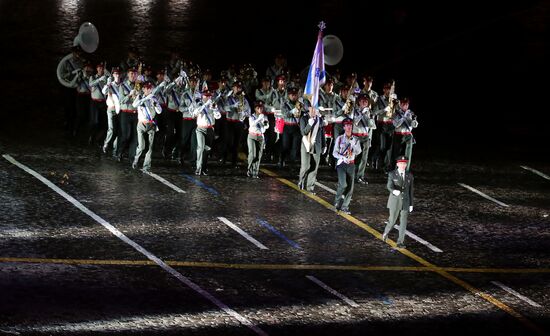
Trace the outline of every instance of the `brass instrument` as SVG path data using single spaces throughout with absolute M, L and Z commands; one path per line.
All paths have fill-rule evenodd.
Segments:
M 346 100 L 346 101 L 343 107 L 344 113 L 344 114 L 349 116 L 350 112 L 351 113 L 353 106 L 353 104 L 351 100 Z
M 239 105 L 238 110 L 239 108 L 239 112 L 243 112 L 244 110 L 244 95 L 245 95 L 244 91 L 241 91 L 238 95 Z
M 411 113 L 412 120 L 411 125 L 412 128 L 414 128 L 418 127 L 419 123 L 418 123 L 416 114 L 414 114 L 411 110 L 410 114 Z
M 304 105 L 300 100 L 296 100 L 298 101 L 295 104 L 295 109 L 296 109 L 293 115 L 295 119 L 296 118 L 300 118 L 302 109 Z
M 242 81 L 250 82 L 257 78 L 257 73 L 252 64 L 245 64 L 240 70 L 240 77 Z
M 353 108 L 353 101 L 351 98 L 353 95 L 353 87 L 355 86 L 356 80 L 357 77 L 354 77 L 349 89 L 347 98 L 343 108 L 344 110 L 344 114 L 348 116 L 352 112 Z
M 387 106 L 389 107 L 388 111 L 386 113 L 386 117 L 390 119 L 394 117 L 393 116 L 396 106 L 396 103 L 394 99 L 392 97 L 395 93 L 395 81 L 392 81 L 391 88 L 390 86 L 390 91 L 388 97 L 388 102 Z
M 83 61 L 79 56 L 78 53 L 71 52 L 61 59 L 56 70 L 58 81 L 64 86 L 68 88 L 76 88 L 78 79 L 82 76 L 82 70 L 79 68 L 75 69 L 73 61 L 79 63 Z M 73 39 L 73 46 L 79 46 L 84 51 L 88 53 L 92 53 L 97 49 L 99 41 L 99 36 L 96 28 L 91 22 L 85 22 L 80 26 L 78 35 Z
M 137 70 L 138 74 L 135 82 L 134 89 L 137 94 L 141 89 L 142 75 L 142 62 L 140 62 Z
M 245 113 L 245 93 L 246 92 L 242 91 L 238 93 L 238 98 L 237 96 L 239 103 L 238 107 L 239 119 L 241 121 L 243 121 L 249 116 L 248 113 Z

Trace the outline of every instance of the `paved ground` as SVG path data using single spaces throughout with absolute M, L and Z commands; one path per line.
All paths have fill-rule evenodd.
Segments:
M 414 166 L 416 188 L 414 212 L 410 216 L 407 249 L 395 250 L 396 230 L 387 245 L 379 237 L 387 216 L 385 205 L 387 197 L 384 173 L 369 173 L 369 186 L 356 186 L 350 216 L 336 213 L 330 208 L 334 196 L 319 185 L 316 196 L 296 189 L 297 166 L 280 170 L 267 163 L 258 181 L 245 178 L 243 167 L 235 169 L 212 166 L 210 176 L 197 177 L 171 163 L 153 160 L 153 176 L 129 169 L 128 162 L 120 163 L 71 143 L 47 143 L 19 144 L 3 139 L 0 145 L 0 199 L 2 206 L 0 213 L 0 335 L 101 335 L 105 334 L 160 335 L 330 335 L 339 334 L 374 335 L 462 335 L 470 333 L 493 335 L 550 334 L 550 181 L 532 170 L 550 175 L 549 163 L 506 161 L 456 163 L 462 160 L 419 157 Z M 336 175 L 327 167 L 322 166 L 319 181 L 325 188 L 336 189 Z M 489 200 L 471 191 L 468 186 L 496 200 Z M 47 180 L 40 181 L 31 171 Z

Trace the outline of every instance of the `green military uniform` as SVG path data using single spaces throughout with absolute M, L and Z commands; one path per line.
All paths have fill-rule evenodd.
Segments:
M 399 215 L 400 218 L 399 236 L 397 241 L 398 247 L 403 247 L 408 217 L 408 213 L 412 211 L 413 203 L 413 186 L 414 178 L 412 174 L 405 169 L 402 171 L 396 169 L 388 173 L 387 189 L 390 192 L 387 204 L 387 208 L 389 209 L 389 218 L 382 237 L 385 242 L 387 236 L 395 224 Z M 403 156 L 398 158 L 397 162 L 408 162 L 408 160 Z

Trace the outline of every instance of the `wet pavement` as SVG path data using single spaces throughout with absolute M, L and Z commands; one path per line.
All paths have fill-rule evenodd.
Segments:
M 356 185 L 349 217 L 330 210 L 334 195 L 325 189 L 336 189 L 336 174 L 326 166 L 320 168 L 317 195 L 301 192 L 295 187 L 299 166 L 278 169 L 272 164 L 264 164 L 260 180 L 247 179 L 242 163 L 237 169 L 211 164 L 210 175 L 197 177 L 188 170 L 154 156 L 152 172 L 184 191 L 179 192 L 147 174 L 130 169 L 128 162 L 118 163 L 90 148 L 59 140 L 16 142 L 4 138 L 0 141 L 1 154 L 7 154 L 0 161 L 0 286 L 3 290 L 0 305 L 0 335 L 161 335 L 314 335 L 353 334 L 462 335 L 468 333 L 509 335 L 550 334 L 550 181 L 526 169 L 522 165 L 550 175 L 550 163 L 491 160 L 485 163 L 433 158 L 420 154 L 415 162 L 415 208 L 409 219 L 410 236 L 406 238 L 407 249 L 397 250 L 392 240 L 388 245 L 378 238 L 387 216 L 384 173 L 368 172 L 369 185 Z M 468 185 L 508 206 L 499 205 L 458 184 Z M 48 186 L 13 162 L 31 169 L 52 183 Z M 396 230 L 389 237 L 396 240 Z

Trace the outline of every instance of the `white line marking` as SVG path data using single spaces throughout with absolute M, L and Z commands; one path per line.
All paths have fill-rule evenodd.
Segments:
M 442 250 L 411 232 L 407 230 L 406 231 L 406 235 L 426 246 L 433 251 L 439 253 L 443 252 Z M 324 189 L 332 193 L 332 194 L 336 194 L 336 191 L 324 185 L 319 182 L 315 182 L 315 184 Z M 399 225 L 395 225 L 397 226 L 394 226 L 395 229 L 399 229 Z
M 36 178 L 63 197 L 84 213 L 91 217 L 117 237 L 129 245 L 155 263 L 170 274 L 214 304 L 219 308 L 229 315 L 233 317 L 259 335 L 268 335 L 246 318 L 235 311 L 196 284 L 141 246 L 130 239 L 104 219 L 97 215 L 71 196 L 38 173 L 15 160 L 9 155 L 2 155 L 5 159 L 28 173 Z
M 306 278 L 315 283 L 332 294 L 336 296 L 342 300 L 347 304 L 353 307 L 359 307 L 359 306 L 356 302 L 341 294 L 324 283 L 320 280 L 313 276 L 307 274 Z
M 472 187 L 468 185 L 460 183 L 457 183 L 461 186 L 481 196 L 498 204 L 505 207 L 509 207 L 510 206 L 506 204 L 491 197 Z
M 443 251 L 439 248 L 435 246 L 427 241 L 421 238 L 415 234 L 407 230 L 405 230 L 407 236 L 408 236 L 420 243 L 424 245 L 433 251 L 438 253 L 442 253 Z M 395 224 L 394 229 L 399 230 L 400 226 Z
M 534 169 L 527 166 L 519 166 L 524 169 L 532 172 L 548 180 L 550 180 L 550 176 L 547 175 L 539 171 Z
M 319 182 L 315 182 L 315 186 L 316 185 L 329 192 L 335 195 L 336 195 L 336 191 L 324 185 Z
M 185 193 L 187 192 L 183 190 L 165 179 L 158 175 L 154 173 L 142 170 L 144 173 L 149 175 L 167 186 L 179 193 Z
M 507 292 L 511 294 L 524 301 L 530 305 L 538 308 L 542 308 L 542 306 L 525 296 L 506 286 L 499 282 L 495 281 L 491 281 L 491 283 L 501 288 Z
M 252 237 L 244 231 L 230 221 L 224 217 L 217 217 L 218 219 L 231 228 L 237 232 L 245 238 L 261 249 L 268 249 L 267 247 Z
M 406 235 L 431 249 L 433 251 L 439 253 L 443 252 L 442 250 L 411 232 L 407 230 L 406 231 Z M 315 184 L 324 189 L 332 193 L 332 194 L 336 194 L 336 192 L 332 189 L 318 182 L 315 182 Z M 399 225 L 397 225 L 393 227 L 396 229 L 399 229 Z

